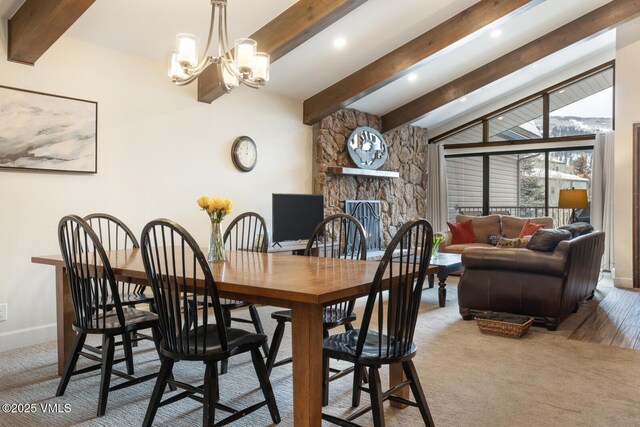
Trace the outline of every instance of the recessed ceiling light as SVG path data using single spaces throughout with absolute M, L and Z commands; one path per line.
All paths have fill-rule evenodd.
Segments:
M 413 82 L 417 80 L 418 79 L 418 75 L 415 73 L 409 73 L 407 77 L 408 81 Z
M 462 97 L 460 100 L 460 102 L 464 102 L 468 99 L 466 97 Z
M 502 34 L 502 30 L 500 29 L 494 29 L 490 34 L 492 38 L 497 38 L 501 36 Z
M 565 89 L 562 89 L 558 92 L 561 94 L 565 92 Z
M 503 118 L 505 117 L 502 116 L 498 117 L 498 120 L 503 120 Z
M 535 64 L 532 64 L 531 68 L 536 68 L 537 66 L 537 64 L 533 63 Z
M 334 40 L 333 44 L 336 49 L 341 49 L 345 47 L 346 45 L 346 39 L 343 37 L 338 37 Z

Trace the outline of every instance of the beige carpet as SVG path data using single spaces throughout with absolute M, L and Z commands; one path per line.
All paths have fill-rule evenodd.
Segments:
M 574 341 L 566 339 L 595 306 L 595 302 L 583 307 L 552 333 L 537 327 L 521 340 L 482 335 L 473 322 L 462 321 L 458 314 L 455 287 L 450 286 L 446 308 L 437 307 L 437 290 L 425 290 L 417 333 L 418 354 L 415 360 L 436 426 L 640 426 L 640 351 Z M 55 341 L 41 345 L 0 353 L 0 403 L 70 404 L 68 413 L 11 414 L 0 413 L 0 426 L 140 426 L 154 384 L 150 382 L 111 393 L 106 416 L 95 419 L 99 381 L 99 374 L 87 374 L 72 379 L 64 397 L 54 398 L 57 385 Z M 262 398 L 248 356 L 233 359 L 228 374 L 221 377 L 222 399 L 234 406 L 241 406 Z M 155 423 L 160 426 L 185 426 L 201 425 L 201 407 L 194 401 L 184 400 L 159 410 Z M 291 365 L 273 369 L 272 379 L 284 426 L 292 425 Z M 329 412 L 340 414 L 350 410 L 351 376 L 331 383 Z M 423 424 L 416 408 L 397 410 L 386 406 L 386 419 L 389 426 L 415 426 Z M 136 364 L 140 372 L 149 372 L 159 368 L 153 349 L 146 347 L 136 350 Z M 200 364 L 179 363 L 175 371 L 176 377 L 197 382 L 203 371 Z M 270 425 L 268 410 L 263 408 L 236 423 L 243 426 Z M 271 334 L 274 325 L 269 316 L 270 308 L 261 308 L 262 319 Z M 283 340 L 283 356 L 290 352 L 290 335 Z M 608 288 L 605 282 L 596 296 L 601 299 Z M 371 425 L 370 417 L 358 419 L 364 425 Z M 363 403 L 369 401 L 363 392 Z

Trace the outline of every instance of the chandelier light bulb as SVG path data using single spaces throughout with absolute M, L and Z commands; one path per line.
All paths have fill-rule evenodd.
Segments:
M 170 52 L 169 59 L 169 69 L 168 76 L 173 80 L 186 78 L 187 76 L 183 69 L 178 60 L 178 50 L 174 50 Z
M 222 78 L 224 83 L 228 89 L 232 89 L 239 86 L 239 80 L 237 76 L 233 73 L 223 64 L 221 64 L 222 72 Z M 229 67 L 233 67 L 233 64 L 228 64 Z
M 177 42 L 177 49 L 178 53 L 177 58 L 178 62 L 184 67 L 195 67 L 198 62 L 197 54 L 198 56 L 198 38 L 195 36 L 190 34 L 186 34 L 178 34 L 176 38 Z
M 253 72 L 253 78 L 259 83 L 263 84 L 269 81 L 270 61 L 270 55 L 262 52 L 260 52 L 255 55 L 255 66 Z
M 253 39 L 243 38 L 235 41 L 236 66 L 241 74 L 248 74 L 254 69 L 257 46 L 257 44 Z

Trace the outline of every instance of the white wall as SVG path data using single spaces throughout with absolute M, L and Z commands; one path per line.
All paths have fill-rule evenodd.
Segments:
M 615 89 L 615 169 L 614 222 L 615 226 L 614 235 L 615 282 L 617 286 L 631 287 L 633 270 L 632 259 L 632 176 L 633 154 L 633 138 L 632 133 L 633 123 L 640 123 L 640 82 L 638 71 L 640 64 L 640 20 L 636 19 L 617 29 L 617 35 Z
M 231 198 L 234 203 L 234 214 L 249 210 L 260 212 L 271 222 L 271 192 L 311 193 L 311 128 L 302 125 L 302 102 L 247 88 L 241 88 L 209 105 L 196 102 L 196 84 L 180 89 L 168 81 L 164 64 L 106 49 L 67 37 L 60 39 L 33 67 L 6 62 L 6 21 L 3 21 L 0 57 L 0 85 L 15 87 L 90 100 L 98 102 L 98 175 L 0 171 L 0 303 L 8 303 L 8 321 L 0 323 L 0 350 L 55 338 L 55 300 L 53 267 L 30 264 L 31 255 L 59 254 L 56 232 L 58 220 L 67 213 L 87 214 L 98 211 L 108 212 L 122 219 L 138 234 L 147 221 L 159 217 L 169 217 L 184 225 L 202 244 L 206 246 L 209 221 L 194 202 L 200 195 L 217 195 Z M 257 143 L 259 156 L 256 168 L 250 173 L 237 173 L 230 159 L 231 144 L 239 135 L 249 135 Z

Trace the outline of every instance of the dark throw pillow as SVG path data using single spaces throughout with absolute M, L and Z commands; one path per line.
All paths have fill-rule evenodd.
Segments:
M 498 243 L 501 237 L 506 237 L 506 236 L 498 234 L 489 234 L 487 238 L 487 242 L 486 243 L 491 245 L 496 246 Z
M 538 229 L 532 236 L 527 246 L 528 249 L 539 251 L 550 252 L 554 251 L 556 247 L 561 241 L 569 240 L 573 237 L 570 232 L 566 230 L 554 229 Z
M 594 231 L 594 227 L 590 224 L 585 222 L 576 222 L 578 223 L 569 224 L 558 227 L 558 229 L 565 230 L 569 231 L 573 238 L 586 234 L 588 234 Z

